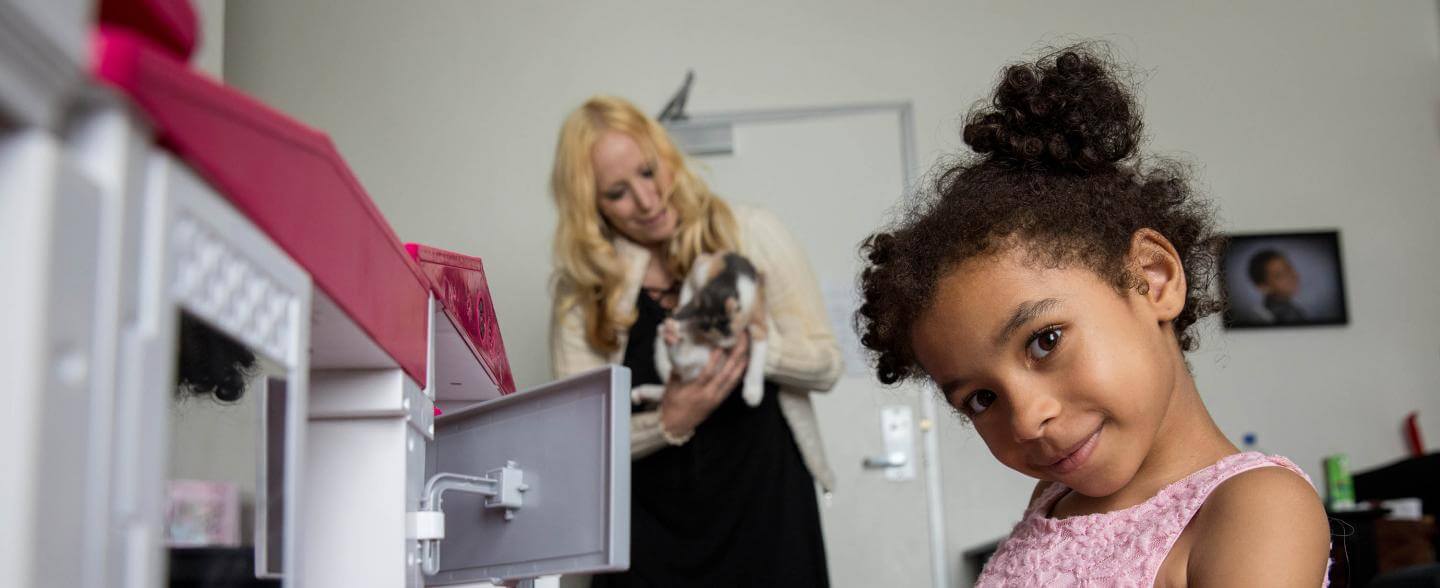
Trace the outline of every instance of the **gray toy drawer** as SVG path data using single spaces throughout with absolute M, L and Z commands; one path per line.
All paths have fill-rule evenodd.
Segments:
M 630 373 L 627 368 L 613 365 L 436 418 L 434 441 L 426 448 L 426 480 L 440 472 L 481 477 L 510 462 L 523 473 L 523 504 L 513 511 L 485 506 L 489 496 L 453 491 L 443 497 L 444 537 L 439 546 L 439 572 L 426 577 L 426 585 L 443 585 L 482 581 L 506 581 L 554 574 L 624 570 L 629 564 L 630 478 L 629 418 Z

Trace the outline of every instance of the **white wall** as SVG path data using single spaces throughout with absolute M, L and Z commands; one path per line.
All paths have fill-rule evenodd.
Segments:
M 1400 418 L 1420 409 L 1434 449 L 1440 437 L 1440 279 L 1434 254 L 1440 250 L 1440 124 L 1440 56 L 1436 3 L 1428 0 L 1369 3 L 1293 1 L 1259 3 L 1037 2 L 478 2 L 457 0 L 416 3 L 344 0 L 248 0 L 228 4 L 224 62 L 228 81 L 330 133 L 401 237 L 484 256 L 518 385 L 526 387 L 546 381 L 547 276 L 554 216 L 546 185 L 556 130 L 562 116 L 593 92 L 616 92 L 656 111 L 689 67 L 699 72 L 689 108 L 695 112 L 892 100 L 914 101 L 921 162 L 957 149 L 959 115 L 987 91 L 999 67 L 1043 42 L 1062 42 L 1070 35 L 1107 38 L 1146 73 L 1146 116 L 1155 149 L 1190 156 L 1232 230 L 1339 228 L 1342 232 L 1351 321 L 1347 327 L 1226 334 L 1212 327 L 1193 363 L 1206 400 L 1227 434 L 1255 431 L 1269 451 L 1287 454 L 1316 476 L 1321 455 L 1345 451 L 1360 469 L 1401 455 Z M 966 427 L 950 422 L 941 428 L 951 552 L 1002 534 L 1018 515 L 1030 484 L 1000 467 Z
M 194 67 L 218 79 L 223 78 L 224 47 L 224 24 L 225 0 L 199 0 L 193 3 L 200 22 L 200 40 L 191 61 Z

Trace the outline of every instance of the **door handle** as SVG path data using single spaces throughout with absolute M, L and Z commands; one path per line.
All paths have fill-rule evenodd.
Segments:
M 866 471 L 880 471 L 888 481 L 897 482 L 912 480 L 916 477 L 916 450 L 914 442 L 914 423 L 911 408 L 908 404 L 882 406 L 880 412 L 881 430 L 883 442 L 883 453 L 864 457 L 862 464 Z
M 902 467 L 909 463 L 904 453 L 900 452 L 895 452 L 884 456 L 868 456 L 863 459 L 863 467 L 866 469 L 882 469 Z

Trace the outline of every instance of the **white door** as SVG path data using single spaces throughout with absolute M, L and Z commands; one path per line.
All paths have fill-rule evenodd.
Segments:
M 858 355 L 858 341 L 848 319 L 857 304 L 856 283 L 860 242 L 878 227 L 905 189 L 908 117 L 897 107 L 886 109 L 825 110 L 734 115 L 734 151 L 730 154 L 697 157 L 699 171 L 718 194 L 731 202 L 758 205 L 776 214 L 804 247 L 824 291 L 836 334 L 846 352 L 846 373 L 831 392 L 814 396 L 826 451 L 837 480 L 835 491 L 820 504 L 831 581 L 834 586 L 933 586 L 927 481 L 922 427 L 928 426 L 918 390 L 882 388 Z M 908 408 L 909 424 L 895 424 L 898 441 L 910 437 L 906 466 L 895 468 L 868 468 L 861 466 L 866 457 L 885 458 L 888 451 L 882 437 L 882 412 L 904 415 Z

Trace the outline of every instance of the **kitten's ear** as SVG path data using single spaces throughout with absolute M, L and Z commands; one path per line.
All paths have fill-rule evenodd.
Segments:
M 707 281 L 711 278 L 709 269 L 711 265 L 714 255 L 710 253 L 701 253 L 694 258 L 691 265 L 691 275 L 696 276 L 703 281 Z

